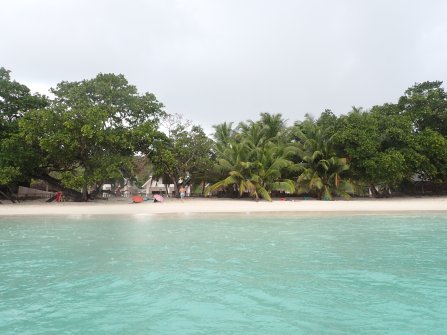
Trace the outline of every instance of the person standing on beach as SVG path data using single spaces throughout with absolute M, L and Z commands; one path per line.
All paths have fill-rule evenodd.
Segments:
M 179 190 L 180 194 L 181 201 L 183 201 L 184 197 L 185 197 L 186 191 L 185 187 L 182 185 Z

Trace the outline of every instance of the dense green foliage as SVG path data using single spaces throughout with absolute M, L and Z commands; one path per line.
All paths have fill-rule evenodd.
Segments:
M 200 126 L 193 125 L 178 115 L 165 114 L 161 103 L 150 93 L 140 94 L 122 75 L 100 74 L 93 79 L 76 82 L 62 82 L 51 90 L 52 98 L 30 93 L 27 87 L 11 79 L 9 71 L 0 67 L 0 195 L 6 196 L 14 186 L 28 184 L 33 180 L 44 180 L 57 189 L 65 190 L 67 195 L 73 199 L 86 200 L 100 190 L 103 183 L 135 178 L 142 184 L 149 175 L 162 177 L 178 189 L 180 184 L 190 184 L 203 193 L 270 199 L 274 196 L 303 195 L 328 200 L 335 196 L 348 197 L 369 193 L 376 197 L 389 196 L 395 192 L 415 192 L 419 183 L 429 184 L 434 192 L 444 189 L 447 183 L 447 94 L 442 87 L 442 82 L 425 82 L 409 88 L 397 102 L 374 106 L 369 111 L 354 107 L 347 115 L 336 116 L 328 109 L 316 119 L 308 117 L 289 126 L 280 114 L 262 113 L 257 121 L 248 120 L 235 126 L 233 122 L 227 122 L 214 126 L 213 139 L 208 137 Z
M 308 118 L 303 122 L 295 125 L 293 132 L 298 140 L 299 146 L 299 156 L 301 159 L 299 174 L 297 181 L 299 186 L 298 193 L 310 193 L 316 195 L 317 199 L 331 200 L 333 195 L 337 195 L 346 198 L 350 198 L 349 193 L 353 193 L 353 186 L 349 181 L 344 179 L 344 174 L 349 168 L 346 158 L 337 157 L 334 142 L 334 135 L 329 136 L 330 128 L 324 128 L 317 125 L 312 119 Z
M 137 89 L 128 83 L 122 75 L 99 74 L 96 78 L 79 82 L 62 82 L 51 92 L 54 96 L 47 105 L 39 104 L 26 109 L 19 105 L 19 110 L 12 115 L 11 108 L 2 109 L 3 119 L 15 122 L 13 129 L 8 135 L 2 138 L 2 147 L 9 149 L 11 160 L 18 164 L 18 170 L 10 171 L 23 179 L 37 178 L 45 180 L 59 187 L 75 198 L 87 199 L 90 191 L 96 191 L 106 180 L 132 176 L 132 161 L 135 154 L 146 151 L 160 134 L 158 130 L 159 118 L 163 115 L 162 104 L 158 102 L 153 94 L 138 94 Z M 12 164 L 5 167 L 10 169 L 16 166 Z
M 216 132 L 215 136 L 217 161 L 216 168 L 220 174 L 226 177 L 210 186 L 206 192 L 210 193 L 222 189 L 230 189 L 236 192 L 241 196 L 246 192 L 256 199 L 260 197 L 271 201 L 271 191 L 287 191 L 292 193 L 296 190 L 293 181 L 282 177 L 284 171 L 294 163 L 290 160 L 297 148 L 280 136 L 285 128 L 285 123 L 280 114 L 275 115 L 261 114 L 261 120 L 257 122 L 250 121 L 240 123 L 236 131 L 231 129 L 231 124 L 223 124 L 215 126 Z
M 33 149 L 24 143 L 23 139 L 20 135 L 19 122 L 22 117 L 34 109 L 44 108 L 48 103 L 46 97 L 35 94 L 31 94 L 29 89 L 25 86 L 15 81 L 11 80 L 10 72 L 3 68 L 0 68 L 0 186 L 5 186 L 26 181 L 33 173 L 33 169 L 35 165 L 40 158 Z
M 185 121 L 180 115 L 170 115 L 165 118 L 165 125 L 168 131 L 163 140 L 155 143 L 149 157 L 154 167 L 153 175 L 162 177 L 175 187 L 175 192 L 178 194 L 180 184 L 193 183 L 205 183 L 212 166 L 211 155 L 212 142 L 206 135 L 201 127 L 196 125 L 190 126 L 189 121 Z

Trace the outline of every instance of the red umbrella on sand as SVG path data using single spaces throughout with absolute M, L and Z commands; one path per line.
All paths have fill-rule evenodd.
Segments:
M 164 199 L 161 195 L 157 194 L 156 195 L 155 193 L 154 198 L 157 202 L 163 202 L 164 200 Z
M 132 201 L 135 203 L 140 203 L 144 201 L 144 199 L 140 196 L 137 195 L 132 197 Z

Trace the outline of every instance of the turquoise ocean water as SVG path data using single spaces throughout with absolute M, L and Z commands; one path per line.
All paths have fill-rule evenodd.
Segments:
M 63 217 L 41 218 L 0 217 L 0 334 L 447 334 L 447 215 L 424 215 L 403 216 L 356 216 L 312 217 L 247 215 L 162 217 L 148 216 L 113 217 Z

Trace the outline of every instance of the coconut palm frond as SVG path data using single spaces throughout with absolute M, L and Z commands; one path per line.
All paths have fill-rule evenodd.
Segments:
M 349 168 L 346 158 L 337 156 L 334 144 L 335 137 L 319 127 L 313 119 L 308 118 L 300 124 L 295 124 L 294 128 L 300 128 L 296 132 L 295 130 L 294 135 L 298 134 L 302 152 L 300 156 L 302 160 L 300 169 L 295 167 L 295 170 L 299 170 L 299 174 L 297 179 L 298 187 L 298 191 L 301 192 L 306 190 L 315 195 L 320 199 L 325 198 L 329 199 L 334 194 L 346 197 L 349 193 L 353 192 L 353 187 L 349 187 L 349 182 L 345 182 L 344 177 L 345 173 Z
M 353 194 L 354 192 L 354 186 L 350 181 L 346 180 L 342 180 L 340 183 L 339 189 L 344 192 L 350 193 Z
M 205 195 L 209 196 L 211 193 L 224 187 L 224 181 L 220 181 L 216 183 L 207 187 L 206 187 L 205 191 Z
M 272 188 L 274 190 L 281 191 L 285 191 L 290 193 L 294 193 L 295 191 L 295 185 L 293 181 L 291 180 L 284 180 L 282 181 L 281 181 L 273 183 Z
M 268 201 L 272 201 L 272 200 L 267 190 L 263 187 L 260 187 L 257 189 L 257 193 L 264 199 Z
M 229 160 L 223 159 L 218 159 L 218 165 L 221 171 L 228 171 L 234 169 L 234 168 L 233 164 L 228 161 Z

